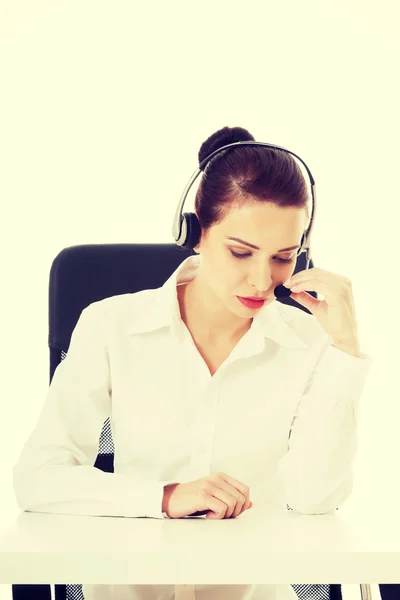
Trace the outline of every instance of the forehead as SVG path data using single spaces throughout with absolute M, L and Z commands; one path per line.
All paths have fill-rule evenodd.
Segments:
M 222 233 L 232 235 L 231 231 L 234 229 L 236 233 L 242 233 L 247 232 L 254 235 L 262 235 L 274 231 L 282 234 L 292 231 L 294 235 L 299 231 L 303 232 L 307 223 L 307 212 L 305 207 L 300 208 L 296 207 L 281 207 L 271 202 L 248 202 L 242 206 L 238 205 L 233 205 L 227 210 L 223 220 L 219 224 Z

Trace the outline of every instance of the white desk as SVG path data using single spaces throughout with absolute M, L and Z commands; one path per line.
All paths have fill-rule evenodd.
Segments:
M 363 517 L 343 508 L 334 515 L 309 516 L 292 513 L 268 514 L 254 507 L 236 519 L 214 521 L 203 518 L 189 518 L 177 520 L 137 518 L 83 517 L 20 512 L 18 518 L 0 535 L 0 583 L 156 583 L 173 584 L 196 583 L 200 584 L 237 583 L 356 583 L 365 582 L 398 583 L 400 579 L 400 517 L 394 510 L 382 512 L 377 519 L 365 512 Z

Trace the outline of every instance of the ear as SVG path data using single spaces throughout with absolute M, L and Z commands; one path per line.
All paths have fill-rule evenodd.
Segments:
M 193 249 L 198 255 L 200 252 L 201 244 L 203 236 L 203 233 L 200 227 L 200 238 L 198 242 L 194 248 Z M 196 216 L 198 215 L 195 212 Z
M 200 239 L 199 241 L 193 249 L 197 254 L 201 254 L 202 244 L 204 237 L 202 233 L 200 235 Z

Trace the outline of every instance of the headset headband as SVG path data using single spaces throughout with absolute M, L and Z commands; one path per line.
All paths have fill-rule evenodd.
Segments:
M 197 178 L 211 159 L 220 152 L 228 148 L 242 146 L 262 146 L 281 150 L 296 157 L 302 163 L 306 170 L 311 184 L 312 208 L 309 226 L 303 235 L 301 247 L 299 253 L 306 250 L 306 256 L 307 268 L 311 259 L 310 252 L 310 238 L 314 219 L 316 198 L 315 181 L 310 170 L 305 162 L 295 153 L 281 146 L 268 143 L 252 141 L 240 141 L 228 144 L 215 150 L 200 163 L 198 168 L 193 174 L 186 186 L 179 201 L 173 222 L 172 231 L 173 237 L 177 243 L 182 235 L 182 224 L 184 220 L 182 213 L 184 204 L 190 189 Z

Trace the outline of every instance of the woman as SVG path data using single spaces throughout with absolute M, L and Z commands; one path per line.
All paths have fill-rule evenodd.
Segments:
M 207 165 L 196 196 L 195 208 L 201 231 L 195 255 L 186 259 L 161 288 L 112 297 L 86 307 L 74 329 L 67 358 L 57 367 L 41 417 L 14 470 L 15 491 L 20 509 L 56 513 L 136 517 L 180 518 L 199 513 L 210 519 L 235 518 L 254 505 L 311 514 L 333 512 L 347 499 L 352 487 L 352 462 L 355 454 L 357 405 L 371 361 L 360 351 L 351 285 L 347 278 L 316 268 L 294 274 L 298 249 L 309 218 L 307 185 L 297 164 L 287 152 L 267 148 L 246 146 L 220 151 Z M 295 598 L 290 586 L 220 586 L 196 586 L 196 600 L 250 600 Z M 174 598 L 174 586 L 84 586 L 86 600 L 113 598 L 147 600 Z M 110 414 L 115 448 L 113 475 L 94 468 L 101 427 Z M 214 150 L 234 141 L 255 140 L 245 129 L 225 127 L 206 140 L 198 153 L 200 162 Z M 274 288 L 283 283 L 291 287 L 292 297 L 313 314 L 275 302 Z M 305 290 L 323 294 L 324 300 L 314 299 Z M 249 296 L 263 299 L 259 304 L 247 300 Z

